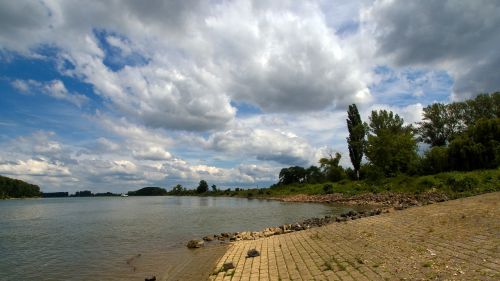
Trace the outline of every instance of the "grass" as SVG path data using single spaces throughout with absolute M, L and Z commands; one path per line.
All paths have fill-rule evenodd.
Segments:
M 232 190 L 230 196 L 262 198 L 288 196 L 299 194 L 314 195 L 321 194 L 325 194 L 324 186 L 329 184 L 328 193 L 338 193 L 350 196 L 365 193 L 399 192 L 417 194 L 432 190 L 445 193 L 451 198 L 456 198 L 465 197 L 488 192 L 500 191 L 500 169 L 495 169 L 491 170 L 481 170 L 466 172 L 449 172 L 432 175 L 418 176 L 399 175 L 391 178 L 384 178 L 375 182 L 367 180 L 353 181 L 345 179 L 341 181 L 333 183 L 309 184 L 305 183 L 301 184 L 295 184 L 258 189 L 242 190 L 238 192 Z

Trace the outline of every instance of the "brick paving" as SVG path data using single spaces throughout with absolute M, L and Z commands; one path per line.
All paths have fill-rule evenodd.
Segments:
M 250 241 L 240 241 L 232 244 L 225 254 L 218 262 L 209 280 L 223 281 L 230 280 L 334 280 L 500 280 L 500 192 L 472 197 L 398 211 L 341 223 L 334 223 L 323 227 Z M 260 257 L 246 258 L 247 250 L 256 248 L 260 253 Z M 225 262 L 233 262 L 236 268 L 226 271 L 220 270 Z

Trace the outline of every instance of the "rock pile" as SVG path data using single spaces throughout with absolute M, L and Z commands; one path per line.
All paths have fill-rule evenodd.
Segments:
M 384 210 L 380 209 L 375 209 L 368 211 L 363 211 L 357 212 L 352 210 L 335 217 L 327 216 L 319 218 L 318 217 L 307 219 L 303 221 L 274 227 L 268 227 L 261 231 L 249 231 L 230 233 L 226 232 L 224 233 L 205 236 L 202 240 L 192 240 L 187 244 L 188 248 L 198 248 L 203 246 L 203 240 L 208 242 L 216 240 L 223 242 L 227 241 L 232 242 L 244 240 L 251 240 L 298 231 L 321 226 L 335 222 L 342 222 L 359 219 L 365 217 L 378 215 L 384 212 L 388 212 L 391 207 L 395 210 L 402 210 L 412 206 L 418 206 L 445 201 L 449 199 L 444 193 L 430 191 L 415 195 L 400 193 L 391 193 L 363 194 L 347 197 L 340 194 L 314 195 L 299 195 L 285 198 L 280 200 L 286 201 L 299 202 L 329 202 L 346 203 L 350 204 L 382 206 Z

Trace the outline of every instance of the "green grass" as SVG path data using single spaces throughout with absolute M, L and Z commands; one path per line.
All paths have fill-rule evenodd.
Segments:
M 264 189 L 260 189 L 246 190 L 238 192 L 232 191 L 232 196 L 260 198 L 288 196 L 299 194 L 313 195 L 320 194 L 325 194 L 324 186 L 328 184 L 332 187 L 328 189 L 328 193 L 340 193 L 346 195 L 355 195 L 364 193 L 401 192 L 413 194 L 417 194 L 432 190 L 446 193 L 449 197 L 454 198 L 464 197 L 489 192 L 500 191 L 500 169 L 493 170 L 482 170 L 467 172 L 451 172 L 422 176 L 415 176 L 401 175 L 394 177 L 381 179 L 376 182 L 365 180 L 356 181 L 344 180 L 334 183 L 308 184 L 295 184 Z

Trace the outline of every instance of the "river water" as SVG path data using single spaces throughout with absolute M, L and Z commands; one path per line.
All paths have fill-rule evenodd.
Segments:
M 189 257 L 192 252 L 186 249 L 184 245 L 188 240 L 222 232 L 255 231 L 268 227 L 294 222 L 302 219 L 327 215 L 335 215 L 348 209 L 346 206 L 302 203 L 289 203 L 267 200 L 215 197 L 146 197 L 66 198 L 28 199 L 20 200 L 0 200 L 0 280 L 143 280 L 148 274 L 160 274 L 165 267 L 175 268 L 175 260 Z

